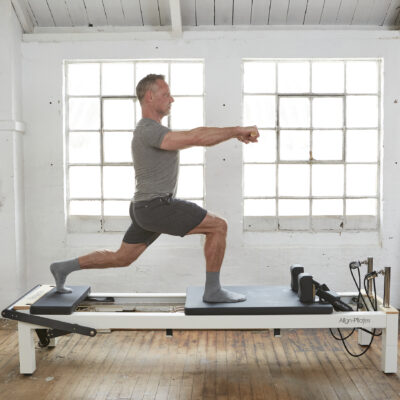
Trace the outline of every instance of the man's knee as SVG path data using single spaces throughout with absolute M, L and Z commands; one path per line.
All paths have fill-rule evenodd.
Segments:
M 120 267 L 127 267 L 131 265 L 139 256 L 139 252 L 131 252 L 121 251 L 121 249 L 116 252 L 115 253 L 115 263 Z
M 218 217 L 217 216 L 216 223 L 216 230 L 217 232 L 222 234 L 226 236 L 228 228 L 228 226 L 227 222 L 224 218 Z
M 130 266 L 134 259 L 130 258 L 129 257 L 116 254 L 116 265 L 119 267 L 126 267 Z
M 130 244 L 123 242 L 119 250 L 114 253 L 114 257 L 115 263 L 118 267 L 125 267 L 129 266 L 144 252 L 147 247 L 146 243 L 134 244 Z

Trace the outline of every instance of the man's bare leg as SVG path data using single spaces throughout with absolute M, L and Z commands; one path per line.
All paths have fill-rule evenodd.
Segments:
M 55 279 L 58 293 L 70 293 L 72 290 L 64 286 L 67 275 L 72 272 L 81 269 L 104 268 L 123 267 L 128 266 L 140 256 L 147 247 L 146 243 L 132 244 L 122 242 L 121 247 L 115 252 L 107 250 L 96 251 L 87 255 L 67 261 L 58 262 L 51 264 L 50 269 Z
M 115 252 L 107 250 L 100 250 L 78 258 L 81 269 L 103 268 L 122 267 L 128 266 L 140 256 L 148 246 L 145 243 L 133 244 L 122 242 L 120 248 Z
M 218 217 L 208 212 L 203 221 L 196 227 L 187 234 L 205 234 L 206 236 L 204 251 L 206 262 L 206 272 L 218 272 L 221 268 L 225 252 L 226 246 L 227 225 L 224 219 Z
M 221 287 L 219 277 L 225 252 L 226 246 L 227 224 L 225 220 L 210 213 L 207 214 L 203 221 L 195 228 L 187 234 L 206 234 L 206 239 L 204 248 L 204 252 L 206 260 L 206 280 L 205 289 L 203 297 L 203 301 L 216 303 L 221 302 L 237 302 L 246 300 L 246 296 L 241 294 L 229 291 Z

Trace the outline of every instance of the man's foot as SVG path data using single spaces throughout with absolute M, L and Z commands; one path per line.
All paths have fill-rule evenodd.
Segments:
M 205 291 L 203 296 L 203 300 L 204 302 L 213 303 L 226 303 L 241 302 L 246 300 L 247 299 L 245 295 L 220 288 L 220 289 L 215 292 L 211 293 Z
M 220 274 L 220 271 L 206 271 L 206 279 L 205 288 L 203 296 L 203 301 L 211 303 L 228 303 L 246 301 L 246 296 L 242 294 L 234 292 L 229 291 L 221 287 L 219 278 Z
M 65 287 L 65 283 L 67 275 L 71 272 L 80 269 L 79 263 L 77 257 L 76 259 L 60 262 L 53 263 L 50 267 L 50 270 L 54 277 L 56 284 L 56 291 L 59 293 L 72 293 L 72 289 Z

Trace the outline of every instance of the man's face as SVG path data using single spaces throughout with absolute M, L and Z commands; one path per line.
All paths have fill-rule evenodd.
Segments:
M 168 115 L 170 113 L 171 105 L 174 100 L 170 93 L 169 86 L 165 81 L 161 80 L 157 80 L 152 91 L 152 105 L 154 109 L 159 115 L 164 116 Z

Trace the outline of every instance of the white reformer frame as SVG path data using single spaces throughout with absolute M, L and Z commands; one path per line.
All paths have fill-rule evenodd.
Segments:
M 382 339 L 381 368 L 384 373 L 397 373 L 398 337 L 398 311 L 392 307 L 383 307 L 382 300 L 378 298 L 378 311 L 334 312 L 331 314 L 269 315 L 185 315 L 184 311 L 160 312 L 122 311 L 128 302 L 129 306 L 158 305 L 164 306 L 173 304 L 180 308 L 185 306 L 186 293 L 91 293 L 83 304 L 88 304 L 90 299 L 111 297 L 115 299 L 122 299 L 126 302 L 106 304 L 107 303 L 91 304 L 87 306 L 97 311 L 76 311 L 69 315 L 37 315 L 41 317 L 88 327 L 98 330 L 126 329 L 137 330 L 152 330 L 167 329 L 190 330 L 229 330 L 284 329 L 349 328 L 382 329 Z M 31 374 L 36 370 L 35 347 L 33 331 L 37 329 L 46 329 L 46 327 L 24 322 L 18 321 L 20 374 Z M 357 342 L 361 345 L 367 345 L 370 341 L 371 335 L 359 329 Z M 342 298 L 349 297 L 356 297 L 359 293 L 338 293 Z M 56 340 L 51 339 L 49 347 L 55 346 Z M 28 309 L 18 311 L 31 315 Z

